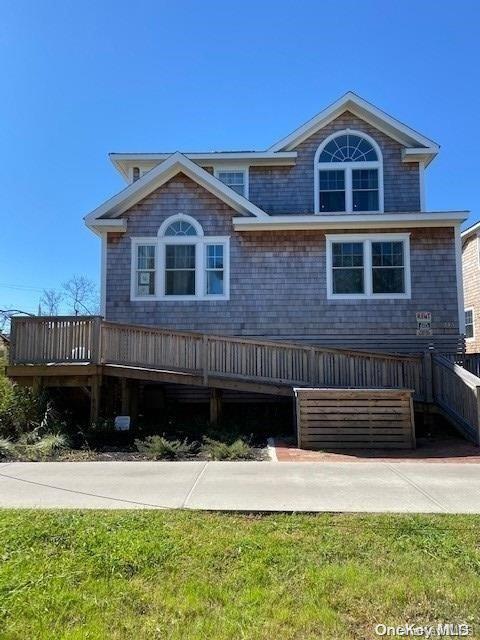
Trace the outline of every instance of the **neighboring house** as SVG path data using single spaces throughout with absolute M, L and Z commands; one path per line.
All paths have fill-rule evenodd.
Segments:
M 129 185 L 86 217 L 86 225 L 102 238 L 102 313 L 109 321 L 222 334 L 304 342 L 311 344 L 402 352 L 420 352 L 433 343 L 438 350 L 455 351 L 464 328 L 460 224 L 467 218 L 468 212 L 427 212 L 425 197 L 424 171 L 440 150 L 437 144 L 350 92 L 265 151 L 173 153 L 114 153 L 109 156 Z
M 462 234 L 462 250 L 464 293 L 466 350 L 469 353 L 480 353 L 480 240 L 480 223 L 477 223 L 467 229 Z

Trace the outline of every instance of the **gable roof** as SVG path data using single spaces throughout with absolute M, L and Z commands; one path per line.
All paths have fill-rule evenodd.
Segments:
M 270 152 L 291 151 L 303 141 L 343 113 L 348 111 L 369 123 L 404 146 L 404 161 L 409 161 L 411 155 L 411 161 L 424 161 L 427 165 L 439 151 L 439 145 L 384 112 L 352 92 L 348 92 L 313 118 L 273 145 L 267 150 Z
M 465 241 L 471 237 L 471 236 L 480 234 L 480 221 L 475 223 L 463 231 L 461 234 L 462 241 Z
M 267 217 L 265 212 L 179 152 L 174 152 L 167 159 L 98 207 L 84 218 L 86 225 L 94 231 L 126 231 L 126 222 L 118 219 L 123 213 L 179 173 L 183 173 L 242 215 L 252 216 L 260 218 Z

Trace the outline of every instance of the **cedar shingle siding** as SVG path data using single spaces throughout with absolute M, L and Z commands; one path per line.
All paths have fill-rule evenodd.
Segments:
M 463 267 L 464 297 L 464 309 L 473 309 L 474 329 L 474 338 L 466 340 L 466 350 L 470 353 L 480 353 L 480 330 L 479 326 L 480 312 L 480 270 L 478 254 L 478 246 L 477 235 L 472 235 L 464 243 L 462 259 Z
M 119 322 L 156 325 L 181 330 L 200 330 L 215 333 L 308 341 L 320 345 L 350 346 L 395 351 L 419 351 L 433 340 L 439 348 L 455 350 L 458 334 L 458 320 L 454 241 L 452 228 L 411 228 L 411 256 L 412 300 L 326 300 L 326 279 L 325 235 L 322 231 L 259 232 L 238 233 L 233 230 L 232 219 L 237 213 L 184 175 L 179 174 L 124 214 L 128 219 L 127 234 L 108 233 L 106 309 L 106 319 Z M 180 212 L 190 215 L 200 222 L 206 235 L 230 235 L 230 301 L 164 301 L 130 302 L 131 236 L 156 236 L 159 227 L 166 218 Z M 250 192 L 255 203 L 268 209 L 266 202 L 287 212 L 313 211 L 313 154 L 320 141 L 320 136 L 303 144 L 312 158 L 301 162 L 301 167 L 288 168 L 296 176 L 292 183 L 276 182 L 274 188 L 263 186 L 264 202 L 260 198 L 260 188 L 251 184 L 259 181 L 259 172 L 274 174 L 281 170 L 251 170 Z M 386 210 L 418 210 L 418 171 L 400 163 L 399 146 L 375 132 L 375 137 L 384 152 Z M 432 311 L 434 338 L 416 338 L 415 311 Z M 347 125 L 344 117 L 334 122 L 340 129 Z M 331 126 L 322 131 L 322 138 L 332 131 Z M 360 128 L 359 124 L 348 119 L 350 127 Z M 362 122 L 363 130 L 372 133 Z
M 371 136 L 378 144 L 383 154 L 384 182 L 384 212 L 418 212 L 420 208 L 419 174 L 417 163 L 402 163 L 401 154 L 402 146 L 364 121 L 346 112 L 303 142 L 294 149 L 298 154 L 296 165 L 292 167 L 251 167 L 249 174 L 249 200 L 270 214 L 312 214 L 314 209 L 313 168 L 315 152 L 324 139 L 335 132 L 348 128 L 361 131 Z

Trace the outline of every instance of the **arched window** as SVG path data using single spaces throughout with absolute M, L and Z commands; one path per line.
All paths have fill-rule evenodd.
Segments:
M 132 300 L 155 300 L 228 299 L 229 289 L 229 237 L 205 236 L 201 225 L 193 218 L 184 214 L 177 214 L 165 220 L 160 227 L 156 238 L 134 238 L 132 252 Z
M 177 220 L 169 225 L 166 230 L 164 236 L 193 236 L 198 235 L 193 225 L 187 221 L 181 220 Z
M 346 130 L 330 135 L 319 147 L 315 155 L 314 165 L 315 201 L 315 213 L 322 213 L 345 212 L 349 213 L 378 212 L 383 210 L 383 166 L 381 150 L 376 142 L 367 134 L 357 131 Z

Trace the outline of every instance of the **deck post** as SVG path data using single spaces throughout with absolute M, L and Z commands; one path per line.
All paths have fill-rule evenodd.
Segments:
M 127 378 L 120 378 L 121 394 L 121 415 L 130 415 L 130 389 Z
M 424 387 L 425 398 L 424 399 L 426 403 L 431 403 L 434 401 L 433 384 L 433 378 L 432 355 L 432 350 L 425 350 L 423 358 Z
M 210 394 L 210 424 L 216 426 L 221 419 L 222 413 L 222 389 L 212 388 Z
M 40 376 L 34 376 L 33 379 L 32 386 L 32 390 L 35 396 L 41 393 L 43 388 L 43 378 Z
M 102 319 L 99 315 L 93 318 L 92 327 L 92 348 L 91 361 L 96 364 L 100 364 L 102 359 L 101 354 L 101 331 Z
M 90 423 L 92 424 L 97 423 L 100 415 L 101 389 L 101 376 L 97 375 L 91 377 L 90 384 Z

